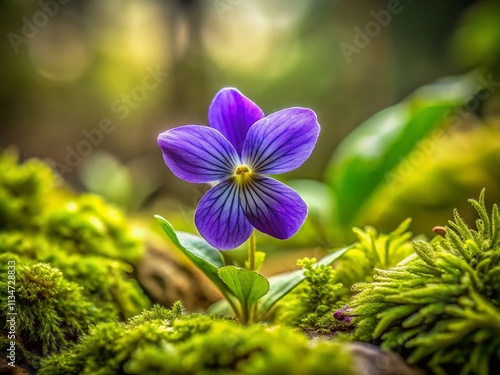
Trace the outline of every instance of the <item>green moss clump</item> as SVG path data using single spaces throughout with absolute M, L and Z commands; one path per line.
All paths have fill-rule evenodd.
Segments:
M 345 287 L 349 288 L 356 283 L 373 281 L 374 269 L 386 269 L 394 266 L 414 252 L 412 248 L 412 240 L 413 234 L 408 230 L 412 220 L 408 218 L 404 221 L 394 230 L 388 234 L 378 233 L 376 229 L 370 226 L 365 227 L 364 230 L 357 228 L 352 229 L 358 238 L 354 248 L 350 250 L 341 258 L 336 267 L 336 274 L 335 281 L 342 283 Z
M 93 254 L 116 259 L 120 259 L 130 263 L 135 263 L 140 259 L 143 250 L 140 241 L 133 236 L 126 223 L 125 217 L 116 209 L 108 205 L 99 197 L 92 195 L 82 195 L 68 201 L 62 207 L 53 209 L 47 216 L 45 222 L 46 235 L 52 241 L 57 243 L 68 252 L 73 252 L 85 255 Z
M 17 154 L 10 152 L 0 153 L 0 229 L 32 229 L 41 226 L 41 218 L 47 195 L 51 190 L 55 183 L 51 170 L 41 162 L 34 159 L 28 161 L 21 165 L 18 165 Z
M 0 155 L 0 251 L 3 266 L 10 260 L 16 261 L 16 305 L 18 314 L 16 344 L 21 354 L 17 361 L 19 365 L 36 370 L 41 356 L 57 352 L 71 345 L 94 324 L 107 320 L 126 319 L 149 307 L 150 302 L 136 280 L 132 278 L 135 263 L 142 257 L 143 249 L 140 240 L 136 238 L 121 212 L 105 203 L 101 198 L 90 195 L 76 196 L 58 186 L 56 177 L 49 167 L 37 160 L 29 160 L 20 165 L 15 154 L 7 152 Z M 8 325 L 6 319 L 6 309 L 2 309 L 0 316 L 1 337 L 5 336 Z M 7 286 L 1 286 L 0 296 L 4 308 L 7 302 Z
M 15 261 L 15 293 L 8 294 L 7 278 L 1 278 L 0 283 L 0 323 L 3 328 L 8 326 L 7 320 L 13 316 L 7 316 L 7 312 L 15 312 L 16 339 L 22 337 L 22 340 L 17 340 L 16 346 L 21 347 L 21 351 L 24 358 L 29 364 L 36 365 L 38 361 L 37 355 L 30 355 L 26 353 L 28 351 L 45 355 L 62 349 L 68 346 L 70 341 L 87 331 L 89 326 L 97 323 L 97 316 L 95 306 L 91 303 L 86 301 L 82 295 L 82 287 L 65 279 L 61 271 L 46 264 L 33 262 L 10 253 L 0 255 L 0 273 L 6 276 L 8 265 Z M 9 309 L 8 295 L 15 297 L 14 311 Z
M 262 325 L 242 326 L 226 318 L 198 315 L 182 315 L 182 304 L 176 303 L 171 310 L 157 306 L 130 320 L 125 324 L 116 322 L 100 324 L 71 349 L 43 361 L 39 375 L 104 374 L 126 373 L 131 374 L 271 374 L 330 374 L 333 368 L 336 372 L 348 375 L 353 374 L 351 354 L 341 344 L 325 341 L 310 342 L 305 336 L 286 327 L 267 327 Z
M 12 232 L 0 232 L 0 252 L 10 252 L 26 258 L 49 264 L 59 269 L 67 280 L 78 283 L 82 288 L 82 294 L 86 300 L 91 301 L 96 307 L 99 312 L 98 320 L 125 319 L 138 313 L 141 309 L 149 306 L 149 302 L 136 280 L 128 276 L 133 270 L 132 265 L 116 259 L 98 256 L 93 254 L 84 256 L 66 251 L 43 236 L 10 231 Z
M 357 293 L 349 303 L 357 328 L 354 333 L 354 339 L 381 344 L 385 349 L 400 349 L 407 355 L 409 362 L 425 364 L 436 374 L 489 374 L 491 369 L 500 367 L 500 218 L 498 206 L 494 204 L 491 218 L 485 206 L 483 190 L 478 201 L 470 201 L 479 214 L 475 229 L 469 229 L 456 211 L 446 230 L 445 238 L 438 237 L 430 242 L 418 241 L 414 243 L 415 255 L 409 257 L 398 265 L 387 270 L 376 270 L 373 283 L 358 283 L 354 288 Z
M 306 258 L 299 261 L 298 265 L 304 269 L 306 278 L 303 284 L 287 297 L 280 305 L 280 311 L 278 315 L 278 321 L 285 324 L 300 328 L 314 335 L 331 335 L 337 332 L 350 329 L 347 322 L 335 319 L 333 312 L 345 306 L 352 295 L 351 286 L 357 282 L 372 281 L 375 268 L 386 269 L 396 264 L 413 252 L 411 244 L 412 233 L 407 231 L 412 220 L 407 219 L 392 232 L 388 234 L 379 234 L 373 227 L 367 227 L 363 230 L 356 228 L 352 229 L 358 238 L 358 242 L 336 263 L 335 268 L 324 266 L 314 267 L 315 259 L 310 260 Z
M 300 328 L 305 331 L 315 335 L 332 333 L 342 328 L 342 323 L 333 318 L 333 311 L 342 307 L 346 302 L 348 298 L 348 293 L 341 283 L 336 282 L 336 277 L 335 272 L 332 267 L 321 265 L 315 268 L 316 259 L 312 259 L 304 258 L 296 263 L 305 270 L 305 280 L 302 286 L 285 298 L 284 302 L 280 304 L 280 312 L 278 316 L 278 322 Z
M 15 345 L 16 353 L 16 364 L 21 362 L 26 365 L 30 366 L 32 368 L 39 368 L 40 364 L 41 357 L 29 351 L 25 348 L 23 344 L 16 341 Z M 7 354 L 11 347 L 10 342 L 11 344 L 11 339 L 6 335 L 1 334 L 0 337 L 0 351 Z M 1 368 L 2 370 L 5 368 Z
M 132 264 L 139 260 L 143 252 L 141 241 L 134 236 L 123 214 L 118 210 L 107 204 L 99 197 L 91 195 L 74 196 L 68 192 L 57 188 L 57 179 L 49 167 L 35 158 L 18 165 L 17 155 L 6 152 L 0 154 L 0 232 L 16 232 L 43 234 L 52 245 L 57 245 L 66 252 L 88 255 L 92 254 L 115 259 L 119 259 Z

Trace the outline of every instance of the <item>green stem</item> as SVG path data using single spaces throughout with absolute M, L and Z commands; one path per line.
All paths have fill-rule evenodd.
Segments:
M 248 262 L 247 260 L 248 269 L 255 271 L 255 264 L 256 244 L 255 231 L 252 231 L 251 235 L 248 241 Z M 251 323 L 253 323 L 256 317 L 256 304 L 249 306 L 243 303 L 241 307 L 242 308 L 242 312 L 240 320 L 244 325 Z
M 250 270 L 255 270 L 255 258 L 256 246 L 255 233 L 253 230 L 252 233 L 249 239 L 248 244 L 248 265 Z
M 250 320 L 250 315 L 249 317 L 250 312 L 248 307 L 246 304 L 242 304 L 242 315 L 240 319 L 240 320 L 244 326 L 248 324 Z
M 250 311 L 250 321 L 251 323 L 259 321 L 258 320 L 257 311 L 258 303 L 257 301 L 252 307 Z
M 242 313 L 240 309 L 238 307 L 238 303 L 236 303 L 233 299 L 233 297 L 225 293 L 223 293 L 224 296 L 226 300 L 229 304 L 234 312 L 237 318 L 238 318 L 241 320 Z

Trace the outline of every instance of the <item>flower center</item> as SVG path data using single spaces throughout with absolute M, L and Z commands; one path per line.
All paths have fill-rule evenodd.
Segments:
M 235 169 L 234 176 L 238 183 L 241 184 L 245 183 L 247 181 L 251 178 L 252 173 L 250 169 L 245 165 L 240 165 Z
M 236 168 L 235 173 L 237 175 L 241 175 L 246 173 L 250 173 L 250 171 L 248 167 L 244 165 L 241 165 Z

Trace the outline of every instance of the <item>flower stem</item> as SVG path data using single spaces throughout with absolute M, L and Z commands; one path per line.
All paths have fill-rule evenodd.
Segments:
M 255 270 L 255 258 L 256 246 L 255 233 L 253 230 L 252 233 L 249 239 L 248 244 L 248 268 L 251 270 Z
M 241 323 L 244 325 L 246 325 L 250 323 L 250 313 L 249 308 L 247 305 L 243 304 L 242 307 L 242 313 L 240 319 Z

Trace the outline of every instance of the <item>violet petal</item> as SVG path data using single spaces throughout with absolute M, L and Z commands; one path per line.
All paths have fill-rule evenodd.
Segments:
M 250 127 L 257 121 L 264 117 L 262 110 L 253 102 L 244 96 L 241 92 L 234 88 L 224 88 L 217 93 L 210 106 L 208 116 L 210 126 L 220 131 L 232 144 L 240 156 L 241 151 L 247 133 Z
M 314 112 L 310 109 L 294 107 L 276 112 L 256 122 L 249 130 L 242 151 L 242 161 L 254 171 L 263 174 L 274 174 L 287 172 L 295 169 L 302 165 L 312 152 L 317 141 L 320 131 L 320 127 Z
M 195 223 L 202 237 L 212 246 L 222 250 L 234 249 L 246 241 L 251 235 L 253 229 L 243 212 L 239 200 L 239 185 L 231 178 L 223 181 L 211 189 L 203 196 L 198 205 L 195 215 Z
M 232 175 L 234 169 L 239 163 L 239 157 L 230 142 L 218 131 L 207 126 L 193 125 L 187 125 L 168 130 L 160 134 L 158 138 L 158 144 L 162 151 L 165 163 L 176 176 L 186 181 L 194 183 L 200 183 L 211 182 L 227 178 Z
M 307 205 L 301 198 L 297 192 L 280 182 L 271 178 L 257 175 L 252 177 L 243 184 L 240 190 L 240 202 L 246 217 L 255 228 L 262 232 L 279 239 L 286 239 L 295 234 L 304 222 L 307 215 Z

